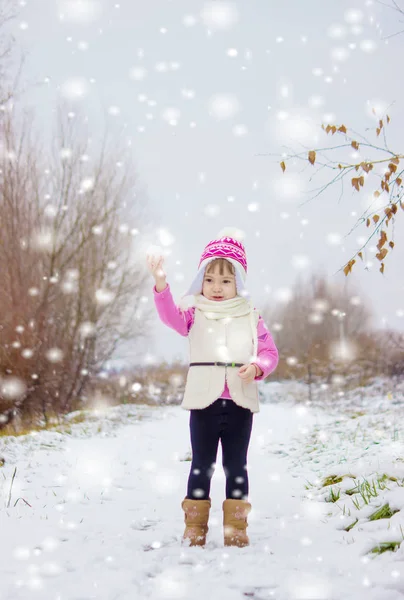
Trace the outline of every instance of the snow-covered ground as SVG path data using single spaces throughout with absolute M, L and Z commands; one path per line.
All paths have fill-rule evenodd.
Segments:
M 404 461 L 402 428 L 403 394 L 398 388 L 382 394 L 377 388 L 353 394 L 323 408 L 321 398 L 310 405 L 292 400 L 303 391 L 290 385 L 273 383 L 263 387 L 267 399 L 255 419 L 249 457 L 252 512 L 249 525 L 250 547 L 241 549 L 223 547 L 221 522 L 224 485 L 220 454 L 212 485 L 212 508 L 207 546 L 203 549 L 182 547 L 183 517 L 180 505 L 184 496 L 189 468 L 188 413 L 177 407 L 154 408 L 131 405 L 112 408 L 81 423 L 73 424 L 66 433 L 44 432 L 19 438 L 0 438 L 0 454 L 6 461 L 0 469 L 0 599 L 83 600 L 191 599 L 318 600 L 398 600 L 404 598 L 404 542 L 395 553 L 367 554 L 381 542 L 404 540 Z M 394 514 L 391 518 L 369 521 L 370 514 L 387 503 Z M 344 476 L 340 482 L 323 487 L 324 477 Z

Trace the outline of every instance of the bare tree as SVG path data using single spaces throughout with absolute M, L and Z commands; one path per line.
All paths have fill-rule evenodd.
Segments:
M 359 336 L 365 331 L 369 324 L 370 312 L 364 303 L 359 301 L 357 294 L 345 286 L 341 288 L 331 284 L 323 275 L 314 275 L 308 281 L 298 280 L 292 291 L 292 297 L 288 303 L 269 308 L 264 313 L 273 330 L 280 355 L 280 362 L 278 375 L 286 377 L 295 377 L 304 379 L 308 382 L 310 391 L 312 382 L 319 379 L 330 382 L 334 374 L 344 371 L 357 352 Z
M 24 60 L 20 59 L 19 66 L 16 70 L 13 67 L 13 58 L 15 58 L 15 41 L 8 29 L 9 25 L 17 17 L 17 4 L 16 0 L 2 0 L 0 3 L 0 107 L 3 108 L 12 98 L 16 91 Z
M 22 419 L 31 422 L 40 415 L 46 419 L 51 415 L 69 411 L 83 392 L 90 376 L 98 371 L 122 343 L 131 340 L 137 346 L 148 331 L 149 309 L 142 303 L 147 277 L 141 262 L 137 260 L 139 227 L 145 223 L 141 197 L 137 195 L 136 170 L 121 150 L 111 148 L 106 138 L 102 142 L 100 151 L 94 152 L 81 124 L 61 109 L 51 154 L 44 151 L 34 133 L 27 116 L 18 127 L 16 116 L 11 110 L 0 125 L 4 147 L 0 157 L 0 220 L 3 233 L 0 240 L 0 262 L 4 279 L 0 290 L 0 321 L 1 325 L 0 368 L 3 375 L 3 411 L 17 408 Z M 16 388 L 8 384 L 12 376 L 18 378 Z

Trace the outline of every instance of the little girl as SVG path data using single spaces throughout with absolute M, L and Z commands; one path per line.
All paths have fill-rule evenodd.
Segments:
M 167 325 L 190 340 L 190 361 L 182 407 L 190 412 L 190 432 L 192 451 L 192 461 L 186 496 L 181 505 L 185 515 L 185 531 L 182 539 L 190 545 L 205 546 L 211 500 L 209 496 L 211 480 L 214 471 L 219 441 L 222 448 L 223 466 L 226 478 L 226 499 L 223 503 L 224 545 L 241 547 L 249 545 L 247 533 L 247 517 L 252 508 L 248 500 L 249 485 L 247 467 L 247 455 L 254 413 L 259 411 L 257 381 L 264 379 L 277 368 L 278 351 L 264 322 L 252 305 L 245 287 L 247 271 L 246 253 L 243 245 L 232 230 L 223 230 L 216 239 L 208 243 L 201 257 L 197 274 L 186 296 L 194 295 L 194 306 L 185 310 L 175 305 L 162 265 L 163 258 L 147 257 L 147 264 L 155 279 L 154 298 L 159 317 Z

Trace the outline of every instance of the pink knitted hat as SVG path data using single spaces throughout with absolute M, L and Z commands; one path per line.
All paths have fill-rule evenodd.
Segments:
M 239 263 L 247 274 L 247 262 L 245 249 L 242 243 L 236 239 L 229 236 L 223 236 L 208 243 L 202 254 L 198 268 L 200 268 L 204 261 L 209 258 L 222 258 L 231 259 Z
M 202 253 L 198 268 L 198 272 L 186 295 L 193 295 L 200 294 L 202 290 L 202 285 L 205 268 L 209 263 L 218 258 L 225 258 L 235 267 L 237 291 L 239 295 L 248 296 L 248 292 L 245 287 L 247 271 L 247 260 L 244 246 L 241 241 L 244 236 L 242 232 L 233 228 L 226 228 L 219 233 L 216 239 L 209 242 Z

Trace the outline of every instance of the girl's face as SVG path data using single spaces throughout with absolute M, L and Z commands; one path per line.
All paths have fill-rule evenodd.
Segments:
M 236 297 L 237 293 L 235 275 L 231 273 L 231 268 L 225 265 L 221 270 L 221 265 L 216 263 L 216 264 L 212 266 L 210 272 L 205 271 L 202 290 L 202 295 L 206 297 L 207 299 L 215 301 L 221 301 L 231 299 Z

